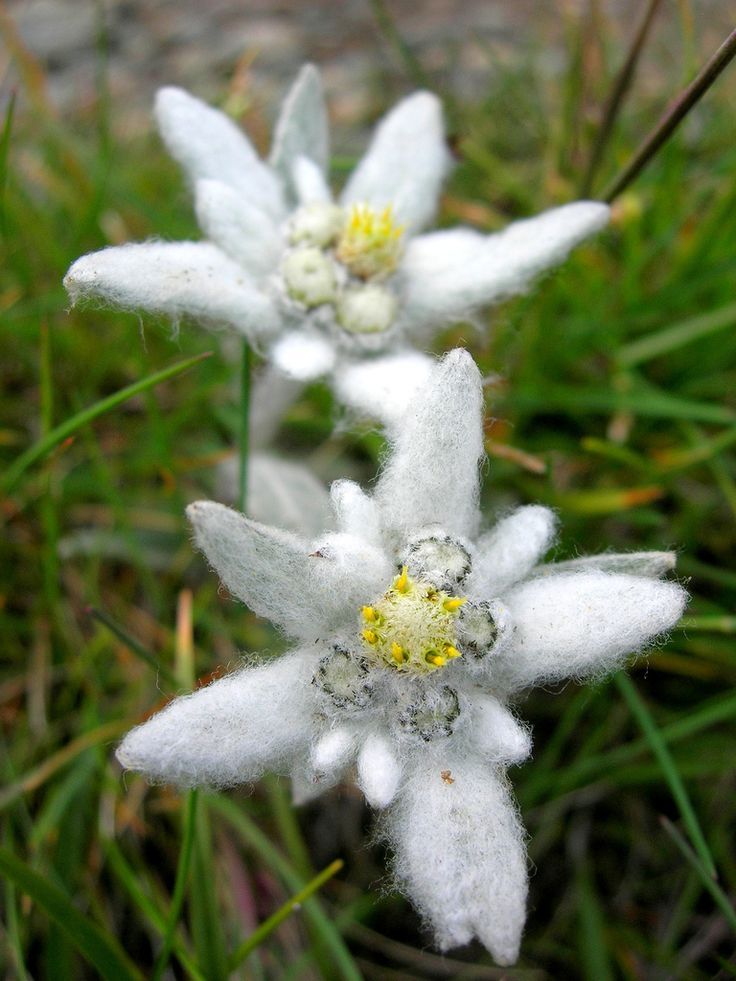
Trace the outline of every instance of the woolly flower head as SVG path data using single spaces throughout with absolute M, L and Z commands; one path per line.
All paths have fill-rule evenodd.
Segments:
M 482 456 L 482 388 L 477 368 L 467 352 L 456 350 L 433 367 L 428 384 L 411 404 L 371 497 L 349 480 L 336 481 L 331 492 L 337 530 L 313 542 L 254 522 L 218 504 L 200 501 L 188 509 L 197 542 L 230 591 L 258 614 L 269 618 L 299 643 L 290 654 L 233 673 L 190 696 L 180 698 L 127 735 L 117 753 L 122 763 L 157 780 L 221 786 L 252 782 L 266 769 L 292 774 L 297 800 L 306 800 L 352 773 L 370 804 L 385 811 L 385 830 L 394 851 L 396 878 L 426 920 L 443 950 L 479 937 L 501 965 L 515 961 L 525 918 L 526 868 L 524 833 L 504 771 L 530 754 L 530 735 L 508 706 L 528 686 L 606 673 L 678 621 L 686 596 L 678 584 L 658 580 L 674 564 L 671 553 L 612 554 L 549 565 L 539 565 L 554 536 L 555 516 L 543 506 L 524 506 L 502 519 L 492 530 L 479 533 L 479 466 Z
M 445 145 L 441 106 L 434 94 L 419 91 L 400 102 L 378 125 L 370 146 L 335 201 L 326 182 L 329 154 L 327 114 L 318 70 L 309 64 L 301 70 L 281 109 L 268 161 L 260 160 L 247 138 L 228 117 L 176 87 L 161 88 L 156 99 L 156 119 L 166 147 L 183 168 L 193 188 L 197 218 L 207 239 L 197 242 L 150 242 L 110 248 L 78 258 L 64 280 L 72 300 L 94 298 L 125 308 L 146 310 L 176 318 L 188 316 L 210 326 L 228 325 L 248 337 L 283 374 L 304 382 L 327 374 L 343 403 L 386 422 L 400 418 L 414 389 L 425 381 L 432 362 L 413 348 L 426 344 L 439 329 L 458 319 L 474 317 L 482 307 L 526 290 L 538 274 L 562 262 L 574 246 L 607 224 L 609 208 L 600 202 L 575 202 L 516 223 L 500 234 L 485 235 L 465 227 L 419 235 L 432 220 L 451 159 Z

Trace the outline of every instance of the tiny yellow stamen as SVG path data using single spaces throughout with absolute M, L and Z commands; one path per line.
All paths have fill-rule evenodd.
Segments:
M 370 606 L 363 606 L 362 611 L 362 615 L 365 621 L 370 622 L 375 622 L 377 618 L 375 609 Z
M 396 590 L 401 593 L 407 592 L 409 585 L 408 568 L 406 565 L 402 567 L 402 571 L 395 581 L 394 585 Z
M 446 645 L 444 649 L 444 653 L 448 659 L 454 659 L 461 656 L 461 653 L 458 649 L 451 645 Z
M 426 658 L 428 662 L 440 667 L 445 665 L 447 658 L 441 655 L 437 654 L 428 654 Z
M 466 598 L 462 597 L 450 597 L 443 602 L 444 609 L 448 612 L 456 612 L 460 607 L 466 603 Z
M 350 206 L 343 228 L 337 243 L 336 256 L 355 276 L 364 279 L 385 277 L 395 270 L 402 250 L 402 237 L 404 228 L 394 222 L 393 210 L 390 206 L 378 211 L 365 204 L 355 204 Z
M 378 638 L 376 634 L 373 630 L 368 629 L 364 629 L 362 632 L 363 639 L 369 644 L 373 645 L 377 643 Z
M 394 660 L 398 663 L 403 663 L 405 659 L 403 647 L 396 642 L 392 642 L 391 647 L 391 653 Z

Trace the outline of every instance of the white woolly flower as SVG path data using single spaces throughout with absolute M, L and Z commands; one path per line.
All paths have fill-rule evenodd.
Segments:
M 159 780 L 219 786 L 249 783 L 268 770 L 292 774 L 297 800 L 306 800 L 352 772 L 370 804 L 385 811 L 385 830 L 394 851 L 396 878 L 432 929 L 442 950 L 479 938 L 501 965 L 516 960 L 525 917 L 527 867 L 523 830 L 504 771 L 530 754 L 530 735 L 508 703 L 530 686 L 608 673 L 679 620 L 687 596 L 679 585 L 657 579 L 675 564 L 672 553 L 609 554 L 550 565 L 539 565 L 553 538 L 556 517 L 540 505 L 522 507 L 479 535 L 479 465 L 483 454 L 481 378 L 469 354 L 456 349 L 434 365 L 428 383 L 410 405 L 372 496 L 347 479 L 332 484 L 331 494 L 337 530 L 313 542 L 254 522 L 223 506 L 203 501 L 188 508 L 196 541 L 231 593 L 298 641 L 292 653 L 235 672 L 172 704 L 127 735 L 117 753 L 123 765 Z
M 166 147 L 183 168 L 193 188 L 197 218 L 207 240 L 198 242 L 149 242 L 108 248 L 77 259 L 64 280 L 72 300 L 91 297 L 125 308 L 146 310 L 176 318 L 188 316 L 209 326 L 228 325 L 248 337 L 285 375 L 302 382 L 329 375 L 339 399 L 358 411 L 389 422 L 400 418 L 415 388 L 426 379 L 432 362 L 416 350 L 450 322 L 473 317 L 482 307 L 526 290 L 538 274 L 562 262 L 573 247 L 608 223 L 609 209 L 604 203 L 585 201 L 558 207 L 489 236 L 464 227 L 419 235 L 432 220 L 451 159 L 445 145 L 441 105 L 432 93 L 419 91 L 400 102 L 378 125 L 369 148 L 335 201 L 326 182 L 329 157 L 327 116 L 318 69 L 304 65 L 282 107 L 268 161 L 260 160 L 247 138 L 228 117 L 176 87 L 161 88 L 156 98 L 155 116 Z

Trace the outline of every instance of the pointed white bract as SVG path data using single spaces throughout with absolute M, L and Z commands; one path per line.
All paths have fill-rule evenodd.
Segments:
M 469 756 L 431 752 L 412 759 L 410 774 L 387 816 L 388 837 L 395 849 L 395 876 L 433 931 L 441 951 L 463 945 L 477 935 L 500 965 L 513 964 L 517 958 L 526 912 L 527 878 L 524 832 L 503 772 Z
M 513 224 L 500 234 L 487 235 L 465 228 L 421 234 L 434 218 L 451 159 L 445 141 L 441 104 L 434 94 L 421 90 L 400 101 L 377 125 L 373 139 L 336 202 L 328 184 L 329 138 L 327 113 L 319 70 L 308 64 L 301 69 L 281 108 L 268 160 L 261 160 L 246 136 L 229 117 L 175 86 L 159 90 L 154 111 L 164 144 L 183 169 L 194 193 L 197 218 L 206 243 L 158 243 L 112 248 L 85 256 L 72 265 L 64 281 L 73 302 L 81 299 L 197 321 L 210 328 L 224 324 L 250 339 L 269 362 L 294 380 L 327 377 L 341 403 L 393 428 L 427 377 L 430 361 L 410 345 L 429 343 L 437 332 L 460 319 L 475 320 L 483 309 L 511 295 L 527 291 L 538 275 L 564 261 L 572 248 L 607 224 L 609 208 L 599 202 L 577 202 Z
M 181 786 L 228 786 L 253 781 L 267 768 L 275 772 L 287 772 L 294 757 L 302 751 L 312 732 L 315 694 L 310 684 L 320 653 L 306 648 L 256 667 L 242 669 L 187 696 L 178 698 L 147 722 L 128 733 L 116 752 L 125 768 L 144 771 L 152 780 L 172 782 Z M 289 726 L 281 724 L 288 717 Z
M 447 531 L 462 536 L 474 535 L 478 524 L 479 469 L 483 451 L 481 378 L 477 367 L 468 352 L 456 350 L 446 356 L 431 374 L 429 385 L 419 391 L 408 407 L 402 426 L 395 427 L 393 452 L 376 486 L 375 496 L 389 529 L 406 538 L 413 529 L 437 524 Z
M 194 695 L 177 701 L 132 732 L 120 748 L 122 763 L 161 781 L 226 784 L 251 780 L 263 768 L 290 770 L 296 801 L 306 801 L 351 774 L 371 805 L 385 811 L 387 836 L 394 852 L 396 877 L 427 922 L 442 950 L 479 938 L 500 964 L 514 963 L 525 919 L 526 867 L 523 830 L 509 791 L 504 768 L 521 763 L 531 753 L 531 736 L 510 707 L 511 699 L 531 685 L 606 674 L 672 628 L 682 613 L 686 596 L 680 585 L 655 578 L 670 566 L 669 553 L 638 553 L 540 566 L 555 533 L 555 516 L 538 505 L 519 508 L 477 539 L 479 465 L 482 458 L 482 384 L 477 368 L 465 351 L 453 351 L 429 367 L 427 381 L 393 431 L 389 455 L 372 495 L 346 479 L 334 483 L 330 492 L 336 530 L 310 540 L 254 522 L 220 505 L 200 501 L 188 509 L 197 543 L 232 593 L 309 647 L 274 664 L 231 675 Z

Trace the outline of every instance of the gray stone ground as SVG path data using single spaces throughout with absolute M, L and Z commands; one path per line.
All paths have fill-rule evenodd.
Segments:
M 323 68 L 333 121 L 345 135 L 387 100 L 386 85 L 396 94 L 410 86 L 400 61 L 379 32 L 368 0 L 89 0 L 8 0 L 5 7 L 28 49 L 46 70 L 51 99 L 62 113 L 82 111 L 96 100 L 103 37 L 108 53 L 108 76 L 118 130 L 140 130 L 149 127 L 151 95 L 160 84 L 178 84 L 221 104 L 225 92 L 254 94 L 265 118 L 272 117 L 275 106 L 299 64 L 310 59 Z M 402 34 L 431 78 L 462 99 L 485 93 L 497 61 L 525 58 L 532 50 L 542 71 L 555 75 L 563 66 L 565 18 L 591 16 L 587 0 L 386 0 Z M 724 36 L 733 16 L 732 0 L 696 0 L 691 4 L 696 47 L 705 55 Z M 682 58 L 679 15 L 684 5 L 664 2 L 652 43 L 652 57 L 660 63 Z M 600 0 L 598 6 L 608 37 L 627 38 L 644 0 Z M 7 48 L 0 51 L 0 96 L 7 96 L 17 72 Z

